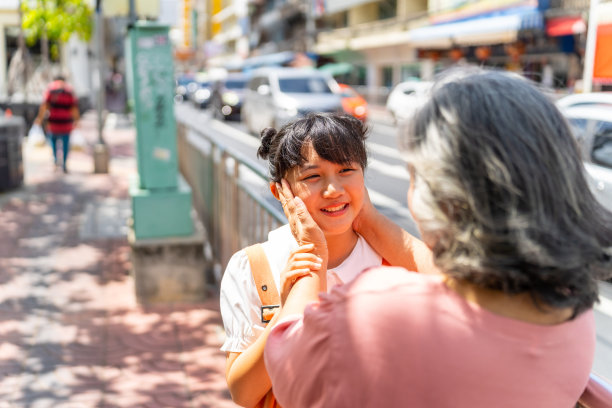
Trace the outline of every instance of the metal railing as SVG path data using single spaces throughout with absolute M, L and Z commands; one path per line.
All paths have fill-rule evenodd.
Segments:
M 249 245 L 267 240 L 268 232 L 286 223 L 286 219 L 281 209 L 276 208 L 265 197 L 268 186 L 268 179 L 264 169 L 255 161 L 232 149 L 223 142 L 220 129 L 224 124 L 211 120 L 204 123 L 195 123 L 194 118 L 182 111 L 176 110 L 179 165 L 181 172 L 192 188 L 194 206 L 206 230 L 211 253 L 215 266 L 215 284 L 219 281 L 222 269 L 226 265 L 233 253 Z
M 598 375 L 591 373 L 589 381 L 585 390 L 580 399 L 576 405 L 577 408 L 607 408 L 612 407 L 612 385 Z

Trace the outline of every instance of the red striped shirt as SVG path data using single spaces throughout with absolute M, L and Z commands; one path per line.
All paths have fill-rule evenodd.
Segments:
M 72 91 L 69 85 L 62 81 L 53 81 L 48 87 L 43 97 L 44 102 L 48 103 L 49 111 L 47 126 L 48 131 L 53 134 L 67 134 L 71 132 L 73 127 L 73 123 L 72 108 L 76 106 L 76 100 Z

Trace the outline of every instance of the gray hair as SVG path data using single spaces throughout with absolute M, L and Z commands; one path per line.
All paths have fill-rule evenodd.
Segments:
M 527 80 L 506 73 L 479 70 L 455 71 L 435 85 L 428 100 L 401 134 L 402 152 L 415 173 L 411 207 L 425 240 L 432 248 L 436 264 L 449 276 L 508 293 L 530 293 L 535 301 L 555 307 L 572 307 L 578 313 L 592 306 L 597 299 L 597 279 L 611 275 L 612 215 L 597 202 L 588 187 L 577 145 L 564 118 L 552 103 Z

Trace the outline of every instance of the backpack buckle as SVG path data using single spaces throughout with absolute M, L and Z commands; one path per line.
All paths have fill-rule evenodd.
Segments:
M 269 323 L 275 315 L 276 311 L 275 309 L 279 309 L 280 305 L 263 305 L 265 306 L 261 306 L 261 319 L 262 323 Z

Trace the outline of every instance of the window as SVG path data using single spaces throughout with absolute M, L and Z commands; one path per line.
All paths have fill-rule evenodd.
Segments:
M 382 85 L 388 87 L 392 87 L 393 85 L 393 67 L 389 66 L 387 66 L 382 68 Z
M 332 92 L 326 81 L 322 78 L 316 78 L 312 77 L 310 78 L 289 78 L 279 79 L 279 87 L 282 92 L 289 93 L 332 93 Z
M 396 17 L 397 13 L 397 0 L 383 0 L 378 3 L 379 11 L 379 19 L 386 19 Z
M 225 87 L 228 89 L 241 89 L 245 87 L 246 81 L 247 80 L 228 80 L 227 82 L 226 80 Z

